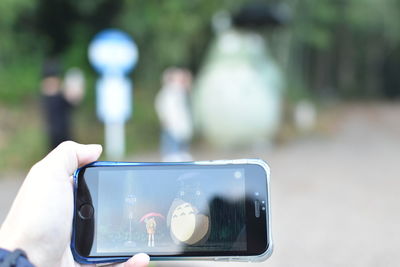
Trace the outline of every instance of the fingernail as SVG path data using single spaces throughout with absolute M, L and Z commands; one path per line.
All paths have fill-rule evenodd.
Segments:
M 90 149 L 101 152 L 102 150 L 102 146 L 99 144 L 91 144 L 87 145 L 89 149 Z
M 150 260 L 150 258 L 147 254 L 143 253 L 138 253 L 140 254 L 137 254 L 130 259 L 129 262 L 132 262 L 134 267 L 144 267 L 148 265 Z

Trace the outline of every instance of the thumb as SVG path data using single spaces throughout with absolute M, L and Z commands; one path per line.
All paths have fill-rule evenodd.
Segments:
M 147 267 L 149 264 L 150 259 L 148 255 L 144 253 L 141 253 L 137 254 L 131 258 L 126 262 L 125 262 L 123 266 L 126 267 Z
M 79 144 L 75 142 L 71 141 L 67 141 L 60 144 L 43 159 L 41 163 L 56 171 L 60 171 L 69 175 L 72 175 L 77 168 L 94 161 L 98 159 L 102 151 L 101 145 L 93 144 L 87 145 Z

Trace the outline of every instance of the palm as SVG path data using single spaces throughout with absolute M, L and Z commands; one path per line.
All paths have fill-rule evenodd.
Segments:
M 52 267 L 57 266 L 64 267 L 95 266 L 93 265 L 80 265 L 74 261 L 70 247 L 70 241 L 72 230 L 73 208 L 73 197 L 72 174 L 78 167 L 96 160 L 101 152 L 101 146 L 86 146 L 71 142 L 64 142 L 31 169 L 21 188 L 5 221 L 0 230 L 0 247 L 10 250 L 20 248 L 26 251 L 31 262 L 40 267 Z M 147 255 L 139 254 L 123 264 L 117 264 L 111 266 L 138 267 L 147 266 L 149 259 Z

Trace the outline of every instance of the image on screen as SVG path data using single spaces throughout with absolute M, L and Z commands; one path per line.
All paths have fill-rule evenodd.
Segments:
M 120 170 L 103 168 L 98 174 L 98 189 L 95 219 L 95 245 L 92 251 L 96 255 L 140 251 L 155 252 L 167 254 L 174 254 L 183 252 L 222 251 L 243 251 L 247 250 L 245 219 L 245 172 L 243 168 L 199 169 L 178 168 L 174 169 L 155 169 L 138 167 L 133 170 Z

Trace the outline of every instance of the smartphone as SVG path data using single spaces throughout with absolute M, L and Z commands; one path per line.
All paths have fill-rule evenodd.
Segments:
M 74 175 L 74 216 L 71 246 L 75 260 L 80 263 L 108 263 L 125 261 L 136 253 L 143 252 L 149 254 L 152 260 L 210 260 L 233 261 L 262 261 L 268 258 L 272 251 L 270 195 L 269 185 L 270 173 L 267 163 L 259 159 L 243 159 L 239 160 L 206 161 L 177 163 L 94 162 L 77 170 Z

